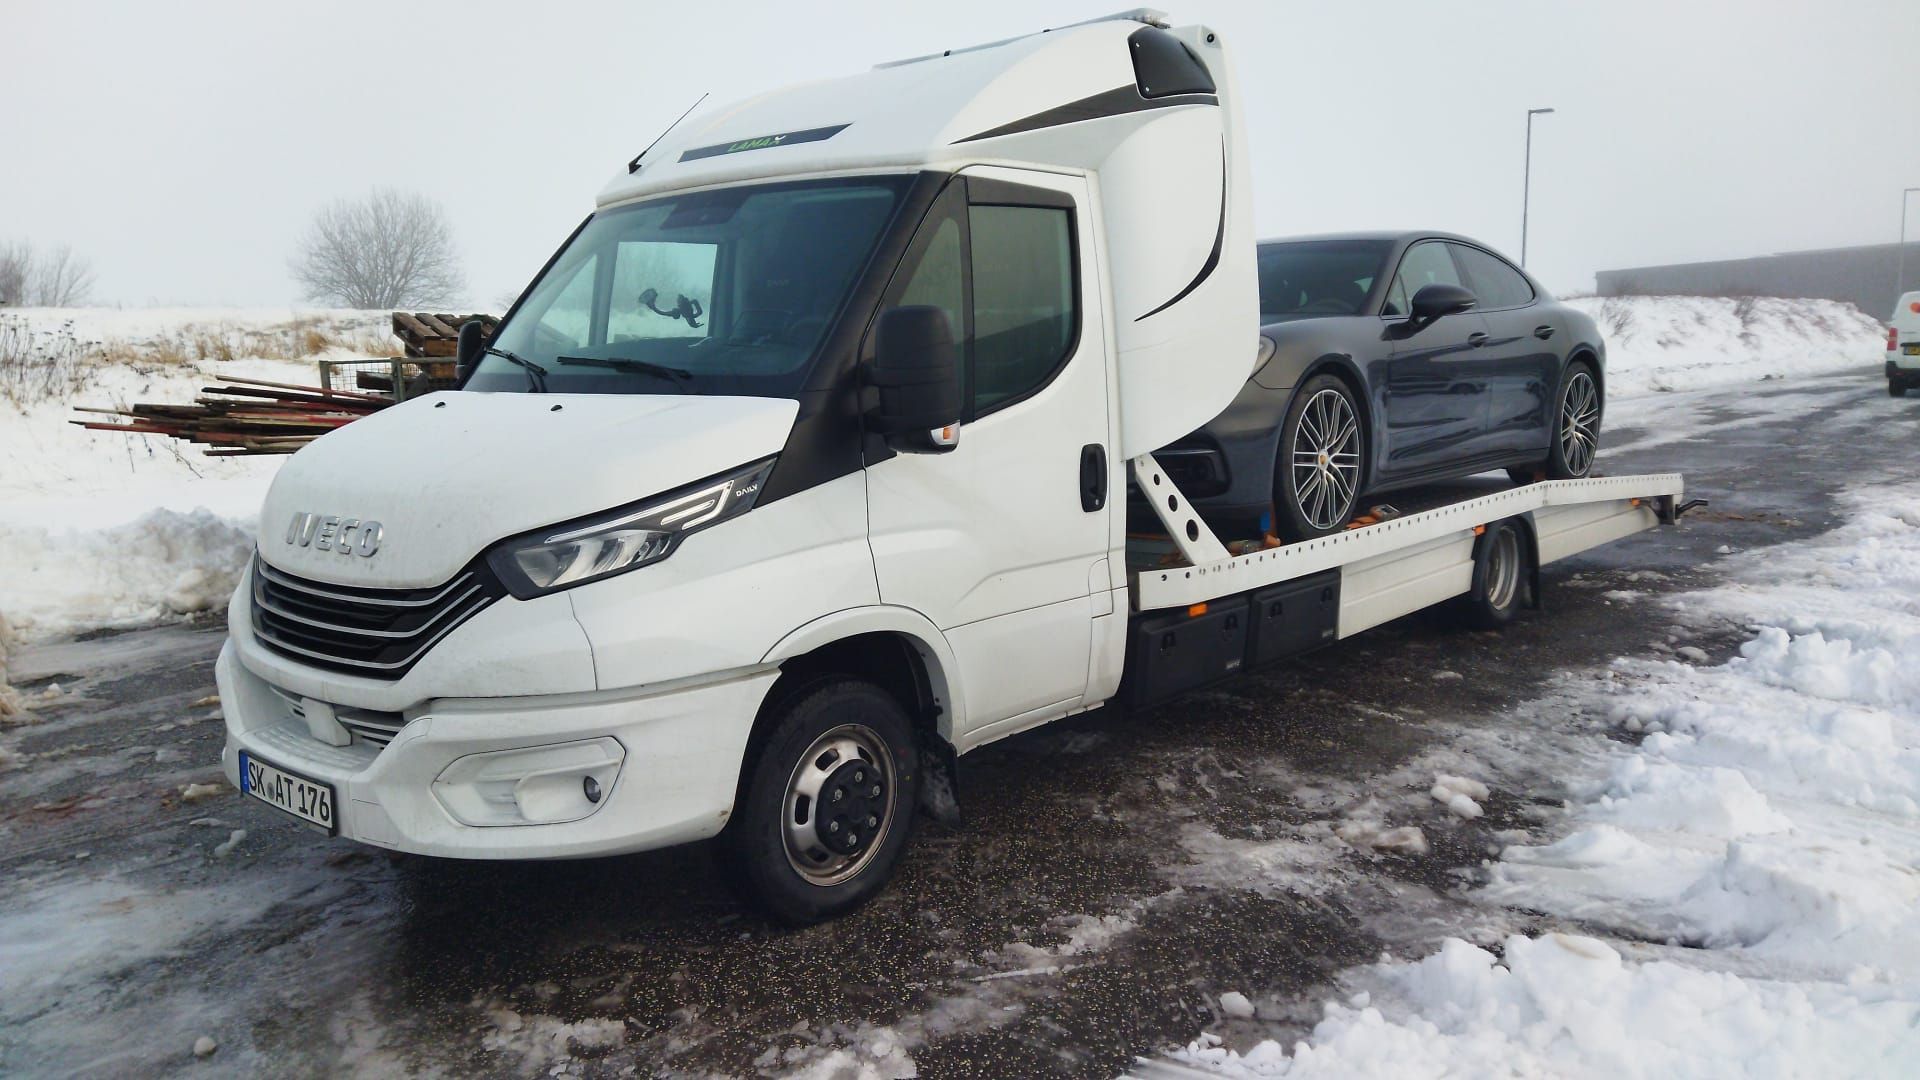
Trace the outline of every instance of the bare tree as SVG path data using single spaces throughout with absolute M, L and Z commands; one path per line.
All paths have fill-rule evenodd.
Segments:
M 0 244 L 0 305 L 23 305 L 28 302 L 27 291 L 33 263 L 31 246 L 22 242 L 15 241 Z
M 0 245 L 0 305 L 19 306 L 78 306 L 88 300 L 95 279 L 89 262 L 77 255 L 66 244 L 46 252 L 36 252 L 30 242 L 12 241 Z
M 31 258 L 26 292 L 36 306 L 58 307 L 75 306 L 87 302 L 93 285 L 94 274 L 89 263 L 65 245 Z
M 317 213 L 290 268 L 310 299 L 359 309 L 387 309 L 438 305 L 456 301 L 465 290 L 448 216 L 438 203 L 423 195 L 378 187 L 363 198 L 338 200 Z

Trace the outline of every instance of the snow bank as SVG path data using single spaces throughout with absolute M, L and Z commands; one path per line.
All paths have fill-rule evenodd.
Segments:
M 386 313 L 320 311 L 195 309 L 15 309 L 5 314 L 41 332 L 64 331 L 98 351 L 82 369 L 83 385 L 69 394 L 20 405 L 0 399 L 0 612 L 23 641 L 38 641 L 92 627 L 129 625 L 223 605 L 250 547 L 251 523 L 282 457 L 209 458 L 193 447 L 160 437 L 104 433 L 73 426 L 75 405 L 113 406 L 139 401 L 191 401 L 214 376 L 230 375 L 301 384 L 317 382 L 316 359 L 350 359 L 360 354 L 336 346 L 297 361 L 245 355 L 248 346 L 282 352 L 304 347 L 285 336 L 317 329 L 330 339 L 375 347 L 386 328 Z M 203 345 L 237 355 L 231 362 L 191 359 Z
M 8 568 L 3 597 L 5 616 L 25 640 L 45 640 L 89 628 L 147 624 L 167 616 L 212 610 L 225 604 L 254 545 L 250 520 L 224 518 L 200 507 L 187 513 L 157 508 L 131 522 L 99 529 L 54 531 L 39 527 L 0 525 L 0 565 Z
M 1631 296 L 1575 298 L 1565 302 L 1595 318 L 1607 343 L 1607 387 L 1610 397 L 1707 387 L 1843 371 L 1862 371 L 1877 367 L 1883 360 L 1885 333 L 1882 323 L 1850 304 L 1828 300 L 1751 297 Z
M 1560 917 L 1617 938 L 1512 936 L 1495 953 L 1455 939 L 1418 963 L 1383 962 L 1344 979 L 1368 991 L 1338 1005 L 1292 1051 L 1268 1040 L 1236 1053 L 1208 1034 L 1175 1056 L 1235 1076 L 1453 1075 L 1690 1076 L 1755 1075 L 1913 1075 L 1920 1070 L 1920 736 L 1920 566 L 1920 484 L 1855 492 L 1849 524 L 1822 538 L 1735 558 L 1733 585 L 1672 600 L 1677 617 L 1730 618 L 1756 628 L 1738 657 L 1719 667 L 1623 659 L 1595 682 L 1595 710 L 1641 743 L 1615 749 L 1553 842 L 1507 847 L 1477 899 Z
M 1289 1051 L 1269 1039 L 1240 1054 L 1205 1036 L 1174 1056 L 1181 1061 L 1232 1076 L 1338 1077 L 1395 1076 L 1721 1077 L 1739 1075 L 1898 1075 L 1897 1061 L 1914 1056 L 1914 1027 L 1920 1008 L 1882 989 L 1750 979 L 1665 962 L 1627 963 L 1616 949 L 1594 938 L 1552 934 L 1540 938 L 1508 937 L 1499 956 L 1457 939 L 1448 939 L 1438 953 L 1414 964 L 1384 964 L 1374 968 L 1382 1004 L 1369 992 L 1329 1006 L 1309 1037 Z

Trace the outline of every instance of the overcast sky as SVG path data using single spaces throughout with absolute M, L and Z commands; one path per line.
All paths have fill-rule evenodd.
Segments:
M 386 184 L 426 192 L 449 209 L 478 307 L 519 290 L 586 211 L 601 184 L 703 91 L 713 105 L 763 89 L 1106 14 L 1124 0 L 969 0 L 968 4 L 735 2 L 481 3 L 179 3 L 0 0 L 0 238 L 71 244 L 97 268 L 96 301 L 121 304 L 284 305 L 299 300 L 285 264 L 311 213 L 328 200 Z M 1899 224 L 1899 188 L 1920 184 L 1920 0 L 1333 3 L 1168 1 L 1175 23 L 1206 21 L 1234 48 L 1253 150 L 1256 223 L 1262 236 L 1369 227 L 1434 227 L 1464 232 L 1518 257 L 1525 109 L 1556 107 L 1535 123 L 1530 267 L 1555 291 L 1590 291 L 1596 269 L 1893 240 Z M 1920 234 L 1920 196 L 1915 196 L 1909 235 Z

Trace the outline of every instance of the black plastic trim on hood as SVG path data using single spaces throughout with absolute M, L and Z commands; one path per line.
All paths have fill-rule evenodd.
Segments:
M 1119 87 L 1028 116 L 956 141 L 955 145 L 975 141 L 1095 119 L 1154 109 L 1191 105 L 1218 105 L 1217 95 L 1210 93 L 1185 93 L 1149 98 L 1143 97 L 1135 85 L 1124 85 Z
M 1227 188 L 1228 171 L 1223 147 L 1219 221 L 1211 251 L 1197 274 L 1187 285 L 1171 298 L 1148 312 L 1135 318 L 1135 322 L 1142 321 L 1165 310 L 1187 297 L 1209 277 L 1219 265 L 1224 243 L 1224 232 L 1228 193 Z

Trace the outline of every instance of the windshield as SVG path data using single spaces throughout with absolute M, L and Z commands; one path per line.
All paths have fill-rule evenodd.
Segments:
M 804 383 L 810 364 L 894 210 L 907 178 L 864 177 L 823 181 L 756 185 L 666 197 L 600 212 L 586 224 L 501 327 L 465 389 L 514 392 L 541 389 L 557 393 L 705 393 L 779 397 L 794 396 Z
M 1375 281 L 1384 273 L 1384 263 L 1392 246 L 1389 240 L 1330 240 L 1261 244 L 1258 250 L 1258 283 L 1263 323 L 1315 316 L 1360 315 Z

